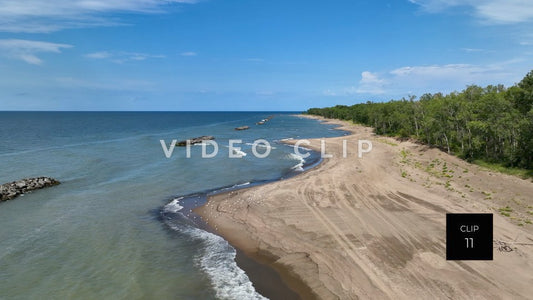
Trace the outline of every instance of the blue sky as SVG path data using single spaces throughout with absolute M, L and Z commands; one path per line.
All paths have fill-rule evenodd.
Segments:
M 165 0 L 0 0 L 0 110 L 304 110 L 308 108 L 394 99 L 431 92 L 448 92 L 462 89 L 469 84 L 515 84 L 533 67 L 533 0 L 440 0 L 348 1 Z

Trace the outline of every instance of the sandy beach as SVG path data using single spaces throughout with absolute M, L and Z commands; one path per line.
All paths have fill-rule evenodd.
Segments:
M 278 271 L 286 282 L 304 298 L 333 299 L 530 299 L 533 293 L 533 226 L 530 222 L 533 217 L 533 182 L 485 170 L 439 150 L 407 141 L 401 142 L 394 139 L 374 135 L 372 129 L 336 120 L 324 120 L 352 133 L 348 136 L 326 139 L 326 151 L 333 158 L 327 158 L 318 166 L 298 176 L 264 185 L 212 196 L 206 205 L 196 210 L 214 229 L 234 246 Z M 446 261 L 446 213 L 463 213 L 467 212 L 494 213 L 494 261 Z M 358 140 L 372 140 L 373 150 L 359 158 L 357 151 Z M 312 139 L 309 147 L 320 151 L 320 139 Z M 507 242 L 512 251 L 500 251 L 498 242 Z M 343 157 L 343 140 L 347 141 L 347 158 Z

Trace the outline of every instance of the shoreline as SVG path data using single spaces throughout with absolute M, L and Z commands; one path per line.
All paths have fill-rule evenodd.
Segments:
M 320 299 L 310 286 L 304 282 L 295 270 L 277 262 L 279 257 L 267 251 L 258 251 L 249 247 L 249 241 L 240 240 L 237 238 L 231 238 L 218 228 L 216 229 L 205 220 L 209 220 L 208 215 L 205 214 L 204 207 L 208 206 L 209 202 L 217 197 L 232 196 L 241 191 L 253 189 L 259 186 L 266 185 L 291 179 L 302 175 L 310 171 L 319 169 L 324 164 L 325 160 L 321 157 L 318 161 L 310 163 L 301 173 L 293 174 L 288 177 L 283 176 L 275 180 L 270 181 L 240 188 L 226 190 L 208 195 L 205 203 L 192 209 L 193 213 L 199 216 L 210 231 L 215 234 L 219 235 L 228 241 L 237 251 L 236 263 L 246 272 L 255 288 L 258 284 L 262 287 L 262 281 L 257 278 L 259 271 L 268 271 L 276 273 L 275 277 L 280 277 L 286 287 L 296 294 L 299 299 L 304 299 L 309 300 Z M 336 138 L 346 137 L 355 133 L 349 128 L 348 128 L 340 121 L 332 119 L 327 119 L 319 116 L 301 115 L 291 115 L 300 118 L 305 118 L 317 120 L 324 124 L 339 125 L 332 130 L 344 131 L 345 134 Z M 316 145 L 306 145 L 310 150 L 320 153 L 321 149 Z M 288 145 L 294 145 L 299 139 L 281 141 Z M 273 298 L 276 299 L 293 299 L 287 298 L 285 294 L 283 298 Z M 263 288 L 259 287 L 258 292 Z M 210 219 L 212 223 L 214 219 Z M 260 270 L 256 270 L 259 266 Z
M 266 297 L 272 299 L 285 299 L 289 300 L 304 299 L 313 299 L 312 294 L 307 286 L 299 281 L 293 276 L 279 267 L 270 265 L 271 258 L 267 253 L 260 254 L 256 253 L 252 255 L 232 244 L 236 251 L 235 263 L 246 273 L 257 292 Z M 226 194 L 232 194 L 244 190 L 259 186 L 290 179 L 318 166 L 323 161 L 320 157 L 319 151 L 311 150 L 311 155 L 302 166 L 303 171 L 295 171 L 291 170 L 285 173 L 279 178 L 266 180 L 252 181 L 241 184 L 236 184 L 207 190 L 186 195 L 181 195 L 175 196 L 169 199 L 168 204 L 177 199 L 180 201 L 181 210 L 188 212 L 182 215 L 198 228 L 222 237 L 218 231 L 216 226 L 212 226 L 211 220 L 205 218 L 198 214 L 198 209 L 207 203 L 209 197 Z M 158 212 L 158 217 L 164 220 L 168 217 L 164 205 Z M 288 139 L 289 142 L 285 141 L 280 141 L 284 146 L 293 147 Z
M 264 291 L 263 281 L 257 277 L 262 277 L 259 273 L 264 272 L 271 273 L 268 278 L 279 277 L 285 286 L 282 290 L 287 288 L 297 295 L 299 299 L 304 299 L 308 300 L 319 299 L 318 295 L 306 284 L 294 270 L 276 262 L 280 258 L 267 251 L 250 251 L 247 242 L 242 243 L 233 239 L 230 239 L 207 222 L 208 218 L 203 212 L 202 208 L 208 205 L 211 198 L 221 197 L 227 195 L 232 195 L 237 192 L 252 189 L 256 187 L 286 180 L 300 176 L 309 171 L 319 169 L 325 160 L 319 157 L 318 161 L 311 162 L 308 166 L 304 166 L 304 171 L 299 173 L 291 174 L 287 177 L 285 175 L 275 180 L 254 184 L 244 187 L 238 187 L 231 189 L 223 188 L 213 193 L 207 193 L 207 198 L 205 203 L 192 209 L 192 212 L 199 216 L 204 224 L 210 232 L 219 235 L 228 241 L 237 251 L 236 262 L 246 273 L 258 291 Z M 353 134 L 353 131 L 346 127 L 341 123 L 336 120 L 322 118 L 324 117 L 305 115 L 291 115 L 298 118 L 306 118 L 320 121 L 325 124 L 339 125 L 332 130 L 344 131 L 345 135 L 334 138 L 346 137 Z M 293 299 L 290 294 L 273 292 L 269 294 L 280 295 L 284 297 L 275 299 Z M 320 153 L 320 148 L 315 145 L 305 145 L 314 152 Z M 280 141 L 287 145 L 294 145 L 298 139 Z M 270 272 L 276 272 L 274 275 Z M 277 282 L 277 278 L 273 279 Z
M 494 240 L 533 242 L 533 226 L 518 226 L 516 219 L 527 218 L 525 210 L 533 204 L 529 196 L 533 191 L 533 184 L 510 176 L 488 172 L 439 150 L 405 141 L 374 135 L 371 128 L 318 117 L 327 123 L 341 125 L 338 129 L 350 131 L 351 135 L 326 139 L 327 152 L 334 155 L 314 168 L 291 178 L 229 193 L 210 196 L 207 204 L 194 210 L 216 226 L 219 235 L 251 257 L 266 258 L 268 265 L 277 270 L 293 289 L 299 289 L 289 278 L 296 278 L 318 298 L 395 298 L 408 299 L 413 297 L 452 298 L 490 297 L 513 298 L 525 298 L 533 292 L 531 271 L 533 250 L 530 246 L 517 246 L 509 253 L 495 251 L 493 261 L 445 261 L 445 212 L 488 212 L 494 214 Z M 375 148 L 361 160 L 348 149 L 348 157 L 343 162 L 341 142 L 345 138 L 351 146 L 358 139 L 372 140 Z M 511 219 L 497 213 L 500 205 L 512 205 L 518 217 Z M 320 139 L 311 139 L 309 147 L 316 150 L 320 143 Z M 502 269 L 512 269 L 518 276 L 505 275 Z M 490 190 L 493 197 L 486 197 Z
M 208 216 L 202 215 L 202 208 L 208 204 L 210 198 L 225 195 L 229 195 L 260 186 L 291 179 L 291 178 L 300 176 L 305 173 L 319 168 L 324 163 L 324 159 L 320 158 L 304 164 L 302 172 L 294 172 L 286 174 L 277 179 L 260 182 L 252 182 L 247 186 L 244 187 L 237 185 L 206 191 L 206 202 L 202 205 L 195 205 L 192 209 L 192 213 L 200 217 L 200 220 L 194 220 L 197 226 L 207 231 L 218 235 L 224 238 L 236 249 L 237 253 L 235 260 L 238 266 L 243 269 L 258 292 L 264 295 L 275 297 L 271 299 L 304 299 L 308 300 L 319 299 L 317 295 L 300 277 L 297 273 L 283 265 L 276 263 L 277 258 L 267 251 L 261 252 L 249 251 L 248 247 L 243 244 L 228 240 L 218 229 L 210 224 Z M 325 123 L 339 126 L 332 129 L 346 132 L 343 136 L 347 136 L 354 133 L 350 130 L 345 128 L 334 120 L 327 120 L 321 117 L 305 115 L 291 115 L 300 118 L 306 118 L 319 120 Z M 299 140 L 297 139 L 279 141 L 283 144 L 292 146 Z M 317 154 L 320 155 L 320 148 L 313 145 L 305 145 Z M 273 290 L 273 287 L 280 288 L 274 284 L 277 283 L 282 284 L 281 291 Z

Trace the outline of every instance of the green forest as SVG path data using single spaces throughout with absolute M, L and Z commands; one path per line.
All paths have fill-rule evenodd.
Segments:
M 413 139 L 425 144 L 436 147 L 470 161 L 480 161 L 509 167 L 533 170 L 533 71 L 531 71 L 517 84 L 508 88 L 501 85 L 483 87 L 472 85 L 460 92 L 453 92 L 447 95 L 440 93 L 423 95 L 417 99 L 413 96 L 409 99 L 393 100 L 386 102 L 367 102 L 350 106 L 340 105 L 324 108 L 310 108 L 307 114 L 352 121 L 361 124 L 373 127 L 377 134 Z

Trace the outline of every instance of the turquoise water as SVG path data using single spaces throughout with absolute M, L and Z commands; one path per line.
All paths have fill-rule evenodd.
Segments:
M 275 179 L 300 172 L 301 157 L 294 155 L 292 147 L 278 143 L 280 139 L 337 136 L 343 133 L 319 122 L 278 113 L 192 113 L 144 113 L 0 112 L 0 183 L 36 176 L 51 176 L 63 182 L 59 186 L 34 192 L 0 205 L 0 298 L 13 299 L 73 299 L 144 299 L 148 298 L 175 299 L 261 299 L 246 275 L 234 262 L 235 250 L 221 238 L 196 227 L 183 216 L 180 196 L 212 189 Z M 211 159 L 200 159 L 201 146 L 192 146 L 190 158 L 185 158 L 185 148 L 176 148 L 170 160 L 165 157 L 159 140 L 184 139 L 202 135 L 214 135 L 220 148 L 219 155 Z M 271 141 L 271 155 L 264 159 L 254 158 L 249 144 L 259 137 Z M 228 159 L 228 139 L 243 139 L 240 146 L 247 155 L 237 159 Z M 274 118 L 264 126 L 256 126 L 255 122 L 274 114 Z M 251 130 L 235 131 L 233 127 L 251 125 Z

